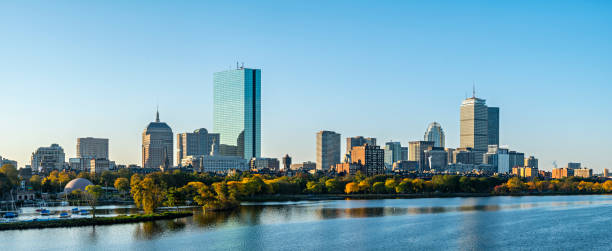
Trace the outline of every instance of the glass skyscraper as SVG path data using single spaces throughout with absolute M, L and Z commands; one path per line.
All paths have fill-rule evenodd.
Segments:
M 261 101 L 260 97 L 261 73 L 261 69 L 252 69 L 241 67 L 240 68 L 214 73 L 213 77 L 214 91 L 213 131 L 220 134 L 220 144 L 219 146 L 221 155 L 238 156 L 248 159 L 255 157 L 260 157 L 261 147 Z
M 499 145 L 499 111 L 500 113 L 499 107 L 488 107 L 488 145 Z

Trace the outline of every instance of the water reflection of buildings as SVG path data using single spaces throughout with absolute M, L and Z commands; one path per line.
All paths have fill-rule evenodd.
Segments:
M 466 198 L 462 199 L 462 206 L 459 208 L 472 209 L 476 209 L 476 212 L 472 213 L 460 213 L 460 223 L 458 231 L 462 237 L 457 239 L 461 250 L 488 250 L 493 249 L 496 245 L 496 240 L 495 236 L 498 232 L 490 231 L 495 229 L 489 226 L 494 225 L 499 221 L 499 214 L 479 213 L 482 211 L 496 211 L 501 209 L 497 204 L 493 205 L 487 205 L 490 198 L 488 197 L 484 197 L 480 198 Z

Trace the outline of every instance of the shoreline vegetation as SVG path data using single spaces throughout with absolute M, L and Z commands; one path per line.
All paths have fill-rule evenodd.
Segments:
M 193 212 L 164 212 L 160 213 L 131 215 L 122 215 L 111 217 L 82 218 L 62 219 L 39 221 L 24 221 L 4 223 L 0 224 L 0 231 L 9 230 L 22 230 L 31 229 L 54 228 L 72 227 L 93 226 L 97 226 L 119 224 L 143 222 L 161 220 L 175 219 L 192 216 Z

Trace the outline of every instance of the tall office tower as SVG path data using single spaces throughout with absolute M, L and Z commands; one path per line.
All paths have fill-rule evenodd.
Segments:
M 108 155 L 109 149 L 109 140 L 104 138 L 97 138 L 87 137 L 85 138 L 77 138 L 77 158 L 94 159 L 108 159 L 109 153 Z
M 326 171 L 340 162 L 340 134 L 336 133 L 332 131 L 319 131 L 316 136 L 316 170 Z
M 408 147 L 401 147 L 401 151 L 400 160 L 408 161 L 406 160 L 408 160 L 409 151 Z
M 461 105 L 460 113 L 460 148 L 472 148 L 474 153 L 475 160 L 475 164 L 481 164 L 483 161 L 483 156 L 486 151 L 487 153 L 488 143 L 488 109 L 485 103 L 486 101 L 483 99 L 476 98 L 474 94 L 474 96 L 463 101 Z
M 401 160 L 402 154 L 402 148 L 400 142 L 387 142 L 386 144 L 385 142 L 384 155 L 384 162 L 387 167 L 387 168 L 391 169 L 392 165 L 397 161 Z
M 177 164 L 180 164 L 184 158 L 188 156 L 204 155 L 210 155 L 213 144 L 217 145 L 215 149 L 219 149 L 218 144 L 220 140 L 220 135 L 215 133 L 209 133 L 205 128 L 201 128 L 196 130 L 192 133 L 185 133 L 177 134 Z
M 440 124 L 436 122 L 431 122 L 433 123 L 430 123 L 424 135 L 424 141 L 430 141 L 434 142 L 434 146 L 437 147 L 445 147 L 445 136 L 442 128 Z
M 525 167 L 538 168 L 538 159 L 533 156 L 530 156 L 524 160 Z
M 409 142 L 409 160 L 418 162 L 419 171 L 421 172 L 427 169 L 427 160 L 425 156 L 425 151 L 427 150 L 431 150 L 434 146 L 435 143 L 431 141 L 412 141 L 414 142 Z
M 376 138 L 366 138 L 362 136 L 359 136 L 355 137 L 351 137 L 347 138 L 346 150 L 346 154 L 350 154 L 351 151 L 353 147 L 358 146 L 363 146 L 364 144 L 375 145 L 376 145 Z
M 499 145 L 499 107 L 488 107 L 487 112 L 488 110 L 487 121 L 488 121 L 487 125 L 488 131 L 487 129 L 488 139 L 488 145 Z
M 157 112 L 155 122 L 151 122 L 143 132 L 142 135 L 142 164 L 144 168 L 170 168 L 173 164 L 173 134 L 171 128 L 165 123 L 159 121 L 159 112 Z
M 57 144 L 53 144 L 49 147 L 40 147 L 32 154 L 31 159 L 31 166 L 32 170 L 36 170 L 40 172 L 46 172 L 52 170 L 62 170 L 64 166 L 65 162 L 65 154 L 63 148 Z
M 283 168 L 284 171 L 288 171 L 289 170 L 292 163 L 292 158 L 287 154 L 282 158 Z
M 230 70 L 214 73 L 213 77 L 214 87 L 214 91 L 213 131 L 220 134 L 220 145 L 221 155 L 232 156 L 238 156 L 248 160 L 254 157 L 260 157 L 261 153 L 261 70 L 240 67 L 234 70 Z
M 384 150 L 379 147 L 375 145 L 366 144 L 361 146 L 355 146 L 351 151 L 353 164 L 359 164 L 364 172 L 366 176 L 370 176 L 380 174 L 384 174 L 385 170 L 384 157 Z

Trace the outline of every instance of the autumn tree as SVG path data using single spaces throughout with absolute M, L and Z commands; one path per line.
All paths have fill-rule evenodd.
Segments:
M 101 197 L 103 193 L 103 188 L 99 185 L 88 185 L 84 194 L 86 198 L 89 205 L 91 206 L 92 210 L 92 215 L 94 219 L 96 216 L 96 209 L 98 202 L 99 198 Z
M 359 185 L 355 182 L 349 182 L 351 183 L 347 183 L 345 187 L 345 192 L 346 194 L 350 194 L 359 192 Z
M 165 195 L 163 190 L 160 185 L 156 183 L 154 179 L 150 177 L 146 177 L 136 184 L 132 186 L 131 191 L 135 204 L 140 208 L 141 208 L 148 214 L 152 213 L 159 207 L 162 202 Z
M 115 189 L 116 189 L 124 195 L 129 191 L 130 187 L 130 183 L 127 178 L 122 177 L 115 179 L 114 185 Z

